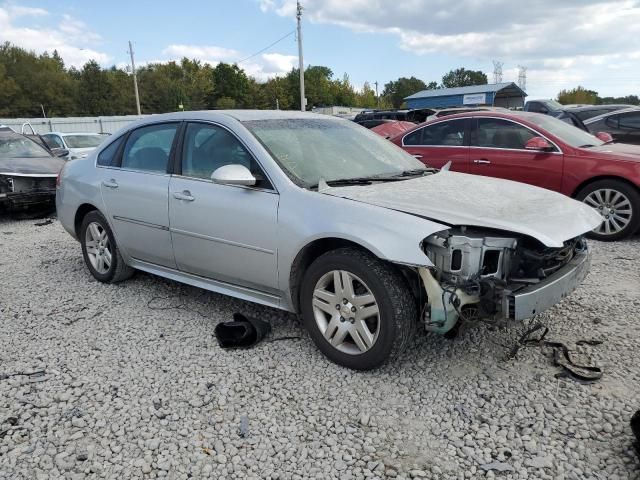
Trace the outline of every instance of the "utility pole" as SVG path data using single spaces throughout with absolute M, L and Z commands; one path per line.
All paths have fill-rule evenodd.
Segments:
M 304 64 L 303 57 L 302 36 L 301 21 L 303 8 L 302 7 L 299 0 L 297 0 L 297 12 L 296 16 L 297 20 L 297 34 L 299 57 L 299 67 L 300 89 L 300 101 L 301 105 L 300 109 L 304 112 L 306 109 L 305 84 L 304 83 Z
M 378 93 L 378 81 L 375 81 L 374 84 L 376 88 L 376 93 L 377 107 L 379 110 L 380 106 L 380 101 Z
M 134 83 L 135 98 L 136 100 L 137 114 L 141 116 L 141 112 L 139 96 L 137 80 L 137 76 L 135 67 L 134 58 L 134 54 L 131 41 L 129 41 L 129 52 L 131 60 L 131 64 L 132 72 Z

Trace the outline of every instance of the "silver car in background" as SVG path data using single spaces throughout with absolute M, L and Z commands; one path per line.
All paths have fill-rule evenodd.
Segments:
M 599 215 L 583 204 L 554 192 L 508 181 L 430 169 L 391 143 L 349 121 L 311 113 L 241 110 L 173 113 L 145 118 L 120 130 L 88 158 L 68 162 L 60 175 L 56 203 L 63 227 L 81 243 L 83 256 L 92 275 L 101 282 L 122 282 L 138 269 L 181 282 L 299 314 L 316 345 L 330 360 L 354 369 L 373 369 L 402 351 L 416 327 L 440 333 L 455 331 L 460 322 L 481 318 L 496 321 L 525 319 L 548 309 L 577 287 L 588 272 L 590 255 L 582 235 L 601 223 Z
M 66 158 L 70 160 L 85 158 L 103 142 L 108 136 L 103 134 L 82 132 L 72 133 L 52 132 L 41 135 L 46 144 L 53 149 L 62 149 L 70 151 Z

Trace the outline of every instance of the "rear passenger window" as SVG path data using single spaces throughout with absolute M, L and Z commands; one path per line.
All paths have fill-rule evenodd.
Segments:
M 465 119 L 458 119 L 438 123 L 424 127 L 421 141 L 421 145 L 436 146 L 464 146 L 464 140 L 466 121 Z
M 168 161 L 175 135 L 178 127 L 178 123 L 167 123 L 138 128 L 132 132 L 126 142 L 122 158 L 122 168 L 136 170 L 161 173 L 166 173 Z
M 407 146 L 416 145 L 422 145 L 421 141 L 422 133 L 423 129 L 419 129 L 405 136 L 403 140 L 403 145 Z
M 117 166 L 116 154 L 119 148 L 122 143 L 124 137 L 122 135 L 99 153 L 97 160 L 97 165 L 102 166 Z

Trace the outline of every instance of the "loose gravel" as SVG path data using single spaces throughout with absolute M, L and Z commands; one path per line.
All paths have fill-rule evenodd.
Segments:
M 33 221 L 0 221 L 0 479 L 101 478 L 371 479 L 394 478 L 464 479 L 477 478 L 526 479 L 640 479 L 640 466 L 633 450 L 629 419 L 640 403 L 640 239 L 610 244 L 591 242 L 595 253 L 591 273 L 579 290 L 539 319 L 551 328 L 548 337 L 572 344 L 579 339 L 602 339 L 602 345 L 576 347 L 577 353 L 604 369 L 602 380 L 588 385 L 558 378 L 547 348 L 524 346 L 513 360 L 504 357 L 530 323 L 504 328 L 483 325 L 463 331 L 455 341 L 432 334 L 420 334 L 400 359 L 374 372 L 358 373 L 331 364 L 316 350 L 293 316 L 140 273 L 121 285 L 105 285 L 94 281 L 83 264 L 79 245 L 64 232 L 58 222 L 36 227 Z M 274 327 L 271 337 L 251 350 L 221 351 L 212 335 L 214 326 L 238 311 L 267 319 Z

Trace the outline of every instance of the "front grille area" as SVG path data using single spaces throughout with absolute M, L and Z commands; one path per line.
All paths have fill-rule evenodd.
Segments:
M 564 242 L 563 247 L 557 248 L 549 248 L 529 245 L 522 243 L 518 246 L 512 260 L 510 276 L 511 281 L 515 281 L 540 280 L 546 278 L 570 262 L 576 252 L 586 248 L 584 241 L 581 237 L 578 237 Z

